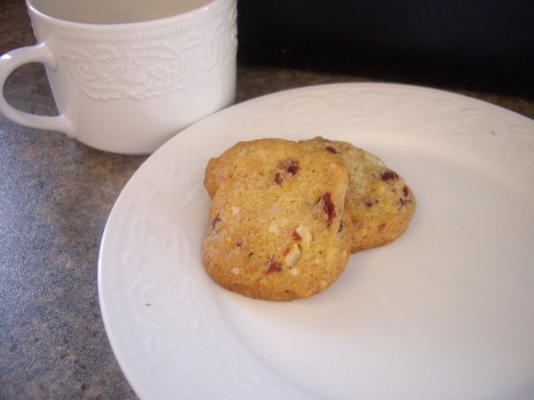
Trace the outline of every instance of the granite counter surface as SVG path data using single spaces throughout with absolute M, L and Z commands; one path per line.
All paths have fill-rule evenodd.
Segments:
M 74 141 L 57 132 L 40 131 L 19 126 L 0 116 L 0 399 L 136 399 L 135 395 L 123 375 L 113 355 L 105 333 L 98 304 L 97 281 L 97 264 L 99 244 L 106 220 L 115 200 L 128 179 L 147 157 L 141 156 L 124 156 L 97 151 Z M 376 77 L 318 72 L 310 70 L 262 66 L 241 62 L 239 66 L 237 102 L 243 101 L 260 95 L 289 88 L 328 82 L 363 81 L 380 80 Z M 3 91 L 13 105 L 30 112 L 53 115 L 55 109 L 42 67 L 38 65 L 27 65 L 14 72 Z M 22 0 L 4 0 L 0 5 L 0 53 L 35 42 Z M 534 118 L 534 101 L 528 98 L 483 91 L 473 91 L 466 88 L 435 85 L 436 87 L 470 95 L 504 107 Z

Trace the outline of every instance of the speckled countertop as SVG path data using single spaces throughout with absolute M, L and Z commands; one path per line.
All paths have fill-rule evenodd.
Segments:
M 135 395 L 123 375 L 113 355 L 103 327 L 97 296 L 97 261 L 99 244 L 108 214 L 123 185 L 146 158 L 111 154 L 91 149 L 55 132 L 40 131 L 19 126 L 0 116 L 0 399 L 136 399 Z M 366 76 L 334 74 L 240 63 L 238 75 L 238 102 L 263 94 L 288 88 L 320 83 L 377 80 Z M 53 114 L 55 110 L 41 65 L 28 65 L 14 72 L 4 89 L 10 103 L 24 110 L 44 114 Z M 33 44 L 34 40 L 23 0 L 5 0 L 0 3 L 0 53 L 25 45 Z M 433 86 L 467 94 L 502 106 L 534 118 L 534 103 L 531 99 L 483 91 L 470 91 L 464 87 Z

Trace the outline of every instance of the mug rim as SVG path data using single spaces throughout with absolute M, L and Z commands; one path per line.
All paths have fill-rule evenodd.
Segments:
M 93 29 L 107 29 L 121 27 L 121 28 L 154 25 L 171 21 L 189 18 L 196 14 L 206 12 L 218 7 L 221 7 L 223 3 L 233 3 L 237 0 L 211 0 L 206 4 L 202 6 L 185 12 L 173 14 L 165 17 L 134 22 L 114 23 L 98 23 L 78 22 L 60 18 L 49 15 L 40 10 L 34 5 L 32 0 L 25 0 L 28 10 L 39 17 L 54 23 L 75 27 L 85 26 L 90 27 Z

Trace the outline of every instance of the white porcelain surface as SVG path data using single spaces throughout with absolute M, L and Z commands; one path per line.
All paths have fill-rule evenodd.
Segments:
M 527 400 L 534 397 L 534 122 L 510 111 L 466 97 L 425 88 L 384 84 L 342 84 L 310 87 L 278 93 L 233 106 L 186 129 L 151 156 L 126 185 L 111 212 L 102 241 L 99 265 L 99 291 L 104 322 L 114 351 L 131 385 L 142 399 L 455 399 Z M 203 271 L 200 254 L 201 240 L 207 228 L 209 199 L 201 183 L 206 162 L 239 140 L 276 136 L 300 140 L 317 135 L 349 141 L 377 154 L 408 180 L 418 200 L 417 212 L 407 233 L 390 245 L 352 255 L 347 269 L 334 285 L 313 298 L 291 302 L 271 302 L 249 299 L 217 287 Z
M 60 115 L 56 117 L 44 117 L 27 114 L 13 108 L 0 95 L 0 112 L 17 123 L 36 128 L 59 130 L 93 147 L 108 151 L 129 154 L 150 153 L 186 126 L 232 103 L 235 95 L 236 61 L 236 0 L 215 0 L 200 8 L 170 17 L 135 23 L 101 24 L 89 24 L 65 21 L 44 15 L 28 1 L 29 13 L 38 44 L 6 53 L 0 61 L 0 86 L 14 68 L 28 62 L 44 62 Z M 143 2 L 132 3 L 141 6 Z

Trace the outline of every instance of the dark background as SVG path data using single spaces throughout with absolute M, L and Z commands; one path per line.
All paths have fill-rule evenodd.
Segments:
M 285 67 L 291 66 L 329 72 L 356 73 L 387 81 L 405 80 L 421 84 L 429 82 L 478 89 L 487 89 L 530 97 L 534 96 L 534 0 L 407 0 L 399 1 L 373 0 L 276 0 L 265 1 L 239 0 L 239 56 L 241 61 Z

